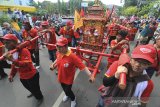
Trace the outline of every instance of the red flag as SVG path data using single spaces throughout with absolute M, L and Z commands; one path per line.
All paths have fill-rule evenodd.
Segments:
M 84 12 L 83 8 L 81 8 L 80 15 L 82 17 L 84 17 Z
M 110 17 L 111 12 L 107 7 L 106 12 L 106 16 L 108 20 L 109 15 Z
M 112 14 L 115 8 L 115 6 L 113 4 L 112 11 L 108 14 L 110 15 L 106 17 L 107 21 L 109 21 L 112 16 Z M 108 9 L 107 8 L 107 10 L 108 10 Z

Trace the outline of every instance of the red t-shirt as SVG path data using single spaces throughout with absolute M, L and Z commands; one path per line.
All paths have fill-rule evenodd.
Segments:
M 74 32 L 74 34 L 75 38 L 79 39 L 80 38 L 80 34 L 78 32 Z
M 114 25 L 116 24 L 112 24 L 108 26 L 109 33 L 107 33 L 111 36 L 116 36 L 118 33 L 119 27 L 117 26 Z
M 120 55 L 123 50 L 123 46 L 124 44 L 120 45 L 118 45 L 118 47 L 114 50 L 110 52 L 111 54 L 116 55 Z M 118 58 L 116 57 L 108 57 L 108 62 L 111 63 L 118 60 Z M 112 47 L 118 44 L 117 41 L 118 40 L 112 40 L 111 43 L 111 47 Z M 129 48 L 129 44 L 125 44 L 128 46 Z
M 129 33 L 127 37 L 129 40 L 129 41 L 133 41 L 137 32 L 138 29 L 135 27 L 131 28 L 130 28 L 129 32 L 128 30 Z
M 57 59 L 58 75 L 58 79 L 60 83 L 64 83 L 69 85 L 73 84 L 74 77 L 77 66 L 80 70 L 82 70 L 86 67 L 85 66 L 80 59 L 81 58 L 79 58 L 73 53 L 69 51 L 68 51 L 66 55 L 63 55 L 59 53 L 57 53 Z
M 26 30 L 22 31 L 22 37 L 25 39 L 30 40 L 35 37 L 38 36 L 38 33 L 36 29 L 32 28 L 31 30 L 27 32 Z M 32 41 L 31 45 L 30 45 L 26 48 L 31 49 L 36 49 L 37 47 L 37 42 L 36 44 L 37 40 L 33 42 Z
M 14 76 L 16 73 L 17 72 L 19 73 L 20 79 L 28 79 L 32 78 L 36 73 L 36 70 L 32 63 L 30 52 L 29 53 L 28 49 L 24 48 L 18 52 L 18 59 L 13 61 L 12 68 L 11 66 L 11 71 L 10 75 Z
M 37 17 L 35 16 L 33 16 L 32 19 L 33 22 L 36 22 L 37 21 Z
M 45 38 L 47 43 L 52 44 L 56 44 L 56 37 L 55 32 L 53 28 L 50 28 L 49 31 L 51 31 L 46 33 L 46 38 Z M 56 47 L 47 45 L 48 50 L 52 50 L 56 49 Z
M 3 54 L 3 48 L 4 46 L 2 42 L 0 42 L 0 56 L 4 55 Z
M 160 66 L 160 50 L 156 51 L 158 52 L 158 66 Z M 159 67 L 158 69 L 160 69 Z
M 59 34 L 62 35 L 67 38 L 68 42 L 70 43 L 72 40 L 72 36 L 74 36 L 74 31 L 75 30 L 71 29 L 67 31 L 66 28 L 67 27 L 64 27 L 60 29 Z
M 157 72 L 160 68 L 159 69 L 160 63 L 160 50 L 157 50 L 158 58 L 157 58 L 152 66 L 155 68 L 156 68 Z
M 157 54 L 158 58 L 156 56 L 156 59 L 152 65 L 152 67 L 156 68 L 157 72 L 158 71 L 160 63 L 160 50 L 157 50 Z M 152 44 L 148 44 L 149 46 L 154 47 L 154 45 Z M 155 47 L 155 49 L 156 49 L 156 48 Z
M 149 102 L 149 98 L 152 91 L 154 87 L 154 85 L 151 79 L 148 81 L 148 84 L 144 91 L 143 92 L 140 98 L 141 101 L 145 103 L 147 103 L 148 100 Z M 109 77 L 114 76 L 116 71 L 117 71 L 118 65 L 118 61 L 115 61 L 109 68 L 105 74 L 105 76 Z
M 149 32 L 148 36 L 151 37 L 153 36 L 155 31 L 156 31 L 157 27 L 158 26 L 151 26 L 150 29 L 150 34 Z

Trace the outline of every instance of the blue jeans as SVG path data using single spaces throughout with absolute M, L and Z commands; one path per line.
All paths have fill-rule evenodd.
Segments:
M 103 96 L 101 96 L 96 107 L 105 107 L 104 101 L 102 97 Z
M 56 49 L 52 50 L 48 50 L 49 55 L 49 59 L 53 62 L 55 61 L 56 57 Z
M 76 45 L 76 38 L 74 37 L 72 37 L 72 47 L 75 47 Z

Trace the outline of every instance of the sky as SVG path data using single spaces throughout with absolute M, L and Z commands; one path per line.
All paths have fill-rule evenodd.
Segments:
M 109 4 L 113 4 L 117 5 L 122 6 L 122 3 L 119 2 L 122 0 L 101 0 L 104 4 L 108 5 Z M 46 0 L 46 1 L 57 2 L 57 0 Z M 33 0 L 37 2 L 38 1 L 43 2 L 41 1 L 45 1 L 45 0 Z M 83 0 L 86 1 L 95 1 L 93 0 Z M 64 0 L 66 2 L 70 0 Z

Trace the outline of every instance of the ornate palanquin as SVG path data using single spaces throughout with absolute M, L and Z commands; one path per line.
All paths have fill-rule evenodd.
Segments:
M 97 0 L 93 6 L 88 7 L 87 14 L 84 16 L 83 21 L 83 25 L 84 33 L 82 38 L 82 42 L 81 46 L 84 48 L 89 49 L 95 51 L 100 51 L 104 48 L 102 48 L 103 44 L 104 32 L 104 28 L 106 20 L 104 13 L 104 11 L 103 7 L 101 7 Z

